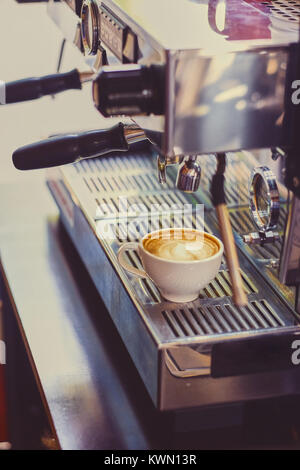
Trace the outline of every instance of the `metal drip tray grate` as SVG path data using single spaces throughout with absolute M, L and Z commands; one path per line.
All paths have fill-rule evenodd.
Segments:
M 248 205 L 249 201 L 248 188 L 250 172 L 257 163 L 253 156 L 247 152 L 229 153 L 226 154 L 226 159 L 227 163 L 225 175 L 225 180 L 226 202 L 229 207 L 234 207 L 244 205 Z M 211 181 L 216 169 L 216 159 L 214 155 L 206 155 L 199 157 L 199 164 L 200 162 L 202 172 L 200 189 L 199 191 L 201 199 L 204 200 L 207 207 L 212 207 L 210 188 Z
M 156 154 L 140 154 L 128 157 L 123 156 L 94 158 L 83 161 L 61 168 L 65 178 L 73 187 L 75 181 L 77 197 L 93 219 L 117 215 L 121 216 L 126 210 L 122 201 L 122 197 L 126 196 L 128 205 L 139 205 L 149 211 L 149 204 L 162 204 L 166 207 L 172 207 L 181 206 L 189 202 L 204 202 L 207 210 L 212 208 L 210 189 L 210 183 L 216 167 L 216 158 L 212 155 L 204 155 L 199 158 L 202 170 L 202 176 L 201 185 L 198 193 L 188 197 L 175 188 L 175 183 L 177 168 L 168 167 L 168 179 L 166 185 L 161 185 L 158 181 Z M 227 203 L 229 207 L 234 207 L 248 204 L 248 185 L 250 172 L 255 163 L 254 157 L 250 153 L 240 152 L 236 154 L 232 153 L 227 153 L 226 189 Z
M 261 301 L 251 301 L 246 308 L 238 308 L 228 303 L 220 305 L 187 307 L 178 309 L 166 310 L 162 311 L 162 315 L 175 337 L 179 337 L 201 335 L 209 335 L 253 330 L 254 329 L 274 328 L 285 325 L 281 318 L 277 316 L 275 312 L 267 301 L 263 300 Z
M 128 210 L 134 206 L 135 212 L 148 213 L 156 206 L 158 212 L 162 210 L 175 210 L 188 203 L 187 199 L 181 191 L 175 189 L 173 181 L 169 178 L 165 185 L 161 185 L 158 180 L 156 158 L 153 154 L 139 154 L 133 157 L 118 156 L 114 157 L 105 157 L 86 160 L 64 167 L 62 171 L 66 180 L 72 187 L 76 186 L 76 196 L 93 220 L 105 218 L 128 216 Z
M 264 276 L 266 280 L 272 284 L 274 289 L 282 296 L 294 307 L 295 301 L 295 291 L 293 287 L 289 287 L 280 283 L 278 278 L 277 269 L 278 264 L 281 254 L 282 240 L 263 245 L 258 244 L 248 245 L 243 242 L 242 235 L 255 231 L 256 229 L 251 217 L 249 207 L 239 207 L 237 208 L 230 208 L 229 211 L 231 221 L 233 229 L 238 236 L 236 239 L 240 247 L 243 252 L 259 270 Z M 284 233 L 284 229 L 286 221 L 287 211 L 285 203 L 282 203 L 280 211 L 280 216 L 277 230 L 282 238 Z M 211 213 L 215 228 L 217 229 L 217 222 L 215 213 Z
M 143 154 L 139 153 L 138 155 L 127 155 L 124 158 L 124 153 L 122 156 L 94 158 L 95 159 L 88 159 L 82 160 L 77 163 L 73 164 L 72 166 L 78 174 L 85 174 L 92 173 L 97 174 L 122 172 L 142 171 L 144 174 L 147 169 L 152 170 L 155 166 L 153 154 Z
M 185 212 L 179 211 L 179 213 L 173 213 L 165 214 L 164 212 L 152 213 L 150 217 L 140 214 L 136 217 L 128 220 L 124 220 L 121 218 L 116 221 L 109 221 L 105 226 L 108 233 L 119 243 L 137 241 L 141 239 L 146 233 L 165 228 L 173 227 L 179 228 L 183 227 L 183 216 L 184 218 L 184 223 L 186 228 L 197 228 L 212 233 L 209 227 L 202 216 L 205 213 L 192 211 Z M 99 221 L 97 224 L 100 232 L 103 225 L 103 221 Z
M 172 168 L 170 172 L 171 179 L 166 187 L 157 183 L 156 158 L 149 154 L 140 154 L 132 156 L 119 156 L 89 160 L 65 167 L 61 170 L 66 189 L 71 190 L 72 197 L 89 221 L 108 257 L 119 273 L 126 289 L 154 336 L 161 343 L 191 340 L 199 336 L 237 334 L 243 332 L 250 334 L 282 327 L 290 327 L 298 324 L 298 317 L 283 299 L 276 295 L 267 283 L 243 255 L 240 259 L 243 282 L 248 296 L 248 306 L 242 309 L 236 307 L 233 303 L 231 282 L 224 258 L 220 271 L 214 280 L 199 293 L 199 297 L 196 301 L 183 304 L 172 303 L 163 299 L 155 285 L 149 280 L 143 280 L 130 275 L 121 269 L 117 261 L 116 253 L 121 243 L 140 239 L 145 233 L 164 227 L 182 227 L 182 214 L 177 211 L 169 211 L 170 207 L 183 208 L 185 204 L 190 204 L 190 212 L 184 213 L 189 226 L 199 228 L 199 214 L 195 212 L 196 203 L 204 203 L 207 212 L 200 214 L 204 229 L 209 232 L 218 232 L 210 201 L 209 189 L 210 180 L 215 168 L 215 158 L 211 156 L 202 157 L 203 178 L 201 188 L 197 195 L 189 195 L 173 189 Z M 255 164 L 254 158 L 249 154 L 228 154 L 227 181 L 227 189 L 231 206 L 230 212 L 235 230 L 240 233 L 252 231 L 253 227 L 249 214 L 247 193 L 249 173 Z M 137 209 L 136 217 L 128 217 L 127 208 L 119 204 L 122 196 L 126 197 L 128 205 L 135 205 Z M 136 267 L 141 267 L 141 262 L 136 252 L 127 253 L 129 263 Z M 153 203 L 165 208 L 166 212 L 158 210 L 155 216 L 149 219 L 149 208 Z M 103 226 L 112 230 L 109 237 L 104 236 Z M 236 188 L 235 181 L 240 180 L 240 185 Z M 274 246 L 271 250 L 279 250 Z
M 294 325 L 298 322 L 297 316 L 290 315 L 286 308 L 278 310 L 277 301 L 262 287 L 254 272 L 248 273 L 241 269 L 244 288 L 248 296 L 249 302 L 246 307 L 238 308 L 232 303 L 232 287 L 228 270 L 223 264 L 218 274 L 214 280 L 210 282 L 208 286 L 200 292 L 199 298 L 195 301 L 184 304 L 176 304 L 163 299 L 155 285 L 149 279 L 139 279 L 124 272 L 136 298 L 147 308 L 148 318 L 154 326 L 156 333 L 162 341 L 168 341 L 190 337 L 208 335 L 219 335 L 231 333 L 256 331 Z M 137 268 L 143 268 L 137 251 L 131 251 L 126 254 L 128 263 Z
M 138 194 L 131 196 L 128 194 L 125 199 L 121 196 L 104 197 L 100 195 L 95 199 L 98 205 L 95 218 L 110 217 L 118 216 L 119 217 L 125 217 L 130 216 L 130 211 L 135 214 L 137 212 L 142 214 L 156 210 L 157 213 L 164 210 L 175 211 L 180 208 L 184 204 L 188 204 L 180 192 L 176 193 L 175 194 L 173 189 L 172 191 L 165 191 L 158 195 L 144 191 L 142 196 Z
M 211 299 L 222 298 L 226 296 L 232 297 L 232 288 L 229 273 L 225 266 L 223 266 L 214 280 L 209 283 L 204 289 L 200 291 L 199 299 Z M 139 280 L 146 289 L 150 299 L 152 298 L 155 303 L 159 302 L 162 300 L 157 289 L 151 281 L 144 279 Z M 244 288 L 247 295 L 259 292 L 257 288 L 246 273 L 241 271 Z M 126 253 L 127 261 L 135 268 L 141 269 L 142 265 L 138 253 L 134 250 Z
M 207 335 L 221 335 L 240 332 L 252 332 L 298 324 L 298 315 L 293 315 L 292 311 L 282 304 L 272 293 L 262 281 L 248 263 L 245 267 L 242 259 L 241 272 L 244 286 L 249 302 L 245 308 L 237 308 L 232 302 L 232 287 L 229 274 L 224 259 L 217 277 L 200 292 L 197 300 L 184 304 L 179 304 L 170 302 L 161 297 L 160 292 L 150 280 L 137 278 L 123 271 L 133 296 L 143 307 L 148 319 L 161 341 L 173 341 L 184 338 Z M 127 262 L 137 268 L 143 268 L 137 251 L 126 252 Z M 142 237 L 147 230 L 142 228 L 140 232 L 127 236 L 126 240 L 134 241 Z M 122 240 L 115 239 L 110 245 L 116 260 L 116 254 L 124 236 Z M 122 225 L 122 230 L 126 230 L 125 221 Z M 176 216 L 173 222 L 176 227 Z

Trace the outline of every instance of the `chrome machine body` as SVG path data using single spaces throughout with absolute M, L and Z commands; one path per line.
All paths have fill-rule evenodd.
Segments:
M 283 118 L 286 111 L 285 93 L 293 50 L 290 46 L 299 42 L 299 26 L 297 6 L 289 7 L 279 15 L 275 2 L 249 2 L 238 0 L 210 1 L 178 0 L 175 7 L 173 0 L 138 0 L 129 2 L 122 0 L 87 1 L 86 23 L 81 25 L 86 43 L 87 62 L 96 66 L 100 64 L 96 57 L 106 48 L 109 65 L 135 63 L 142 65 L 165 65 L 165 113 L 163 117 L 137 118 L 136 122 L 144 128 L 163 132 L 163 137 L 160 144 L 164 155 L 171 158 L 175 155 L 190 155 L 246 149 L 268 148 L 287 145 L 289 141 L 290 116 Z M 65 5 L 49 1 L 49 11 L 60 26 L 63 11 L 66 16 Z M 62 28 L 66 35 L 74 39 L 79 18 L 74 17 L 72 22 L 64 22 Z
M 129 66 L 156 65 L 164 67 L 165 111 L 163 115 L 137 116 L 133 121 L 151 135 L 161 135 L 151 150 L 137 150 L 130 155 L 97 158 L 49 171 L 48 185 L 60 209 L 62 219 L 113 319 L 155 405 L 161 410 L 175 410 L 238 403 L 248 400 L 300 393 L 300 368 L 291 359 L 296 342 L 300 340 L 299 315 L 295 306 L 295 287 L 299 274 L 299 199 L 291 186 L 286 190 L 281 172 L 279 179 L 279 197 L 275 205 L 280 215 L 271 243 L 251 243 L 250 237 L 258 228 L 250 216 L 248 185 L 253 168 L 259 166 L 252 149 L 284 149 L 277 162 L 284 166 L 297 146 L 296 128 L 299 110 L 292 102 L 293 84 L 297 77 L 299 54 L 299 29 L 300 3 L 291 1 L 195 0 L 113 0 L 85 1 L 83 23 L 64 2 L 49 1 L 48 12 L 65 33 L 85 54 L 88 65 L 95 70 L 102 64 Z M 212 153 L 227 152 L 226 186 L 228 207 L 239 251 L 243 282 L 249 301 L 248 306 L 238 308 L 233 303 L 231 286 L 225 261 L 218 276 L 200 295 L 199 300 L 186 304 L 173 304 L 164 300 L 151 282 L 132 278 L 117 263 L 116 252 L 122 241 L 137 239 L 158 223 L 164 226 L 177 223 L 174 205 L 191 204 L 190 223 L 195 224 L 195 204 L 205 204 L 205 230 L 219 233 L 215 212 L 211 203 L 209 185 L 216 166 Z M 195 159 L 202 166 L 202 177 L 199 192 L 187 195 L 175 188 L 176 174 L 171 166 L 166 185 L 162 187 L 157 179 L 157 152 L 160 156 L 159 173 L 163 181 L 167 164 L 181 163 L 184 157 L 189 156 L 188 164 L 195 170 Z M 149 210 L 149 203 L 159 203 L 170 208 L 171 219 L 158 212 L 150 221 L 141 209 L 129 215 L 120 202 L 125 196 L 129 205 L 138 204 Z M 135 253 L 129 260 L 136 267 L 140 262 Z M 78 41 L 78 27 L 82 30 L 83 43 Z M 104 236 L 104 231 L 112 228 L 113 236 Z M 184 171 L 179 178 L 179 186 L 184 183 Z

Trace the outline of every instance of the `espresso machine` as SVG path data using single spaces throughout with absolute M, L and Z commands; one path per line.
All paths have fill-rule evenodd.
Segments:
M 45 78 L 37 81 L 38 93 L 28 93 L 28 100 L 71 88 L 91 87 L 93 104 L 108 121 L 108 129 L 58 136 L 18 149 L 13 156 L 16 167 L 23 170 L 47 167 L 47 184 L 59 208 L 62 220 L 113 320 L 155 406 L 161 411 L 203 409 L 214 406 L 235 406 L 246 401 L 300 394 L 300 367 L 296 350 L 300 348 L 300 301 L 298 295 L 300 280 L 300 164 L 298 160 L 300 75 L 300 2 L 288 0 L 90 0 L 79 2 L 48 0 L 48 12 L 67 38 L 85 56 L 87 69 Z M 136 241 L 146 233 L 160 227 L 179 226 L 183 206 L 189 206 L 185 215 L 192 228 L 196 226 L 198 205 L 205 209 L 201 215 L 205 230 L 223 238 L 226 254 L 217 277 L 192 302 L 179 304 L 166 301 L 150 279 L 137 279 L 123 270 L 117 262 L 117 251 L 124 241 Z M 127 262 L 140 269 L 141 262 L 136 252 L 129 252 Z M 120 123 L 111 127 L 110 118 L 119 116 Z M 153 204 L 158 206 L 157 212 L 150 211 Z

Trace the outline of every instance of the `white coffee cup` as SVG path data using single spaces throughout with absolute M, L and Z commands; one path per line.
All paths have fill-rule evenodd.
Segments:
M 217 252 L 211 256 L 201 259 L 185 261 L 163 258 L 151 253 L 144 248 L 144 241 L 150 237 L 157 238 L 160 236 L 167 238 L 168 234 L 175 229 L 166 228 L 146 234 L 139 242 L 131 242 L 125 243 L 118 249 L 118 260 L 120 264 L 124 269 L 132 274 L 141 278 L 150 278 L 158 288 L 164 298 L 171 301 L 181 303 L 195 300 L 199 295 L 200 290 L 209 284 L 216 276 L 219 270 L 223 253 L 223 245 L 221 241 L 213 235 L 192 229 L 184 229 L 191 231 L 199 237 L 207 237 L 213 241 L 217 246 Z M 144 270 L 136 268 L 129 264 L 124 257 L 124 252 L 136 249 L 141 259 Z

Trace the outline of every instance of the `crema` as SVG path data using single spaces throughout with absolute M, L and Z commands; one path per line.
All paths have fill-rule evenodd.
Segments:
M 150 253 L 161 258 L 169 260 L 187 262 L 201 260 L 212 257 L 218 252 L 220 248 L 217 242 L 207 234 L 198 232 L 193 230 L 171 229 L 173 230 L 157 232 L 146 237 L 143 242 L 144 249 Z

